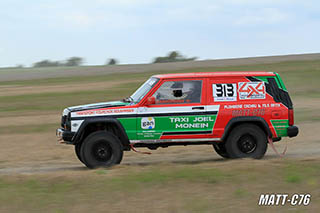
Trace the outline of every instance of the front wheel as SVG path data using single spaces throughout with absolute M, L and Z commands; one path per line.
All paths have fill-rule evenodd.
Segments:
M 267 137 L 264 131 L 259 127 L 255 125 L 251 124 L 243 124 L 234 128 L 231 132 L 227 139 L 225 148 L 228 155 L 232 158 L 252 158 L 259 159 L 264 156 L 267 149 Z
M 78 159 L 83 163 L 84 163 L 81 157 L 81 152 L 80 154 L 81 150 L 81 147 L 82 143 L 79 143 L 75 144 L 75 152 Z
M 221 143 L 213 144 L 213 147 L 217 154 L 224 158 L 230 158 L 227 152 L 226 153 L 225 143 L 219 142 Z
M 121 162 L 123 155 L 123 149 L 122 145 L 120 141 L 114 134 L 104 131 L 99 131 L 91 134 L 85 139 L 81 147 L 81 158 L 85 164 L 89 168 L 106 167 L 110 167 Z

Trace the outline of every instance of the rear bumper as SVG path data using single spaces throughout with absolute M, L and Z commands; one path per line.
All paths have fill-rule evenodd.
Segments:
M 71 142 L 73 137 L 75 133 L 64 129 L 62 128 L 58 128 L 56 131 L 56 135 L 60 141 L 61 140 L 68 142 Z
M 298 127 L 296 126 L 289 126 L 287 129 L 287 135 L 290 137 L 296 137 L 298 135 L 299 131 Z

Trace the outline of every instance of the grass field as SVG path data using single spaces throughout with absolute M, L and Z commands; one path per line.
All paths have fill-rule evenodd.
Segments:
M 258 161 L 250 160 L 241 160 L 237 161 L 225 161 L 218 164 L 212 163 L 203 163 L 192 165 L 159 164 L 142 167 L 118 166 L 110 170 L 79 171 L 39 175 L 4 176 L 0 180 L 0 211 L 8 211 L 17 212 L 21 211 L 58 212 L 98 211 L 105 212 L 117 211 L 144 212 L 229 212 L 235 210 L 243 212 L 252 211 L 283 212 L 288 210 L 301 211 L 307 210 L 316 212 L 320 201 L 319 184 L 320 167 L 319 161 L 313 160 L 304 161 L 290 160 L 272 160 L 266 164 L 265 160 Z M 312 193 L 312 204 L 307 207 L 291 207 L 287 205 L 278 207 L 257 207 L 258 198 L 261 193 L 277 193 L 275 192 L 292 194 L 297 193 Z
M 240 212 L 264 211 L 269 212 L 316 212 L 320 207 L 320 165 L 320 156 L 319 140 L 316 134 L 320 129 L 320 116 L 318 111 L 320 103 L 320 60 L 310 60 L 306 61 L 292 61 L 275 63 L 177 70 L 173 72 L 243 71 L 264 71 L 278 72 L 284 81 L 294 103 L 296 123 L 302 132 L 297 138 L 284 140 L 275 146 L 281 150 L 288 140 L 288 155 L 282 160 L 269 150 L 264 160 L 224 160 L 217 156 L 210 146 L 175 147 L 153 151 L 151 156 L 141 155 L 131 152 L 125 153 L 123 164 L 111 169 L 88 170 L 81 165 L 74 155 L 73 147 L 57 144 L 54 131 L 59 125 L 62 109 L 68 106 L 121 99 L 129 95 L 152 74 L 169 73 L 169 71 L 122 73 L 115 73 L 99 76 L 85 76 L 16 81 L 0 81 L 0 144 L 0 212 L 83 212 L 87 211 L 102 212 L 214 212 L 228 212 L 236 210 Z M 312 193 L 311 205 L 298 207 L 289 205 L 274 207 L 259 207 L 257 204 L 260 193 Z

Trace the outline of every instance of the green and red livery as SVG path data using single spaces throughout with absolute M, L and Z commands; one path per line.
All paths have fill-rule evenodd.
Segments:
M 175 145 L 211 144 L 220 156 L 227 158 L 240 158 L 244 157 L 259 158 L 263 157 L 267 149 L 268 141 L 278 141 L 283 137 L 295 137 L 298 133 L 298 127 L 294 126 L 293 107 L 289 94 L 283 82 L 276 72 L 215 72 L 155 75 L 145 82 L 133 95 L 120 101 L 85 105 L 66 108 L 63 112 L 61 124 L 61 128 L 57 129 L 57 136 L 66 143 L 75 145 L 76 154 L 81 161 L 90 168 L 111 166 L 121 162 L 124 151 L 128 151 L 137 147 L 145 147 L 153 149 Z

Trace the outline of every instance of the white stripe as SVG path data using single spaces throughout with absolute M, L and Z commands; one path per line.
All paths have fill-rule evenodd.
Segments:
M 149 107 L 129 108 L 125 108 L 107 109 L 109 108 L 98 110 L 100 109 L 91 110 L 87 110 L 75 112 L 72 112 L 71 115 L 73 117 L 87 117 L 96 116 L 117 115 L 127 115 L 136 114 L 165 113 L 179 113 L 198 112 L 215 111 L 219 111 L 220 105 L 195 105 L 193 106 L 186 106 L 180 107 L 182 106 L 174 107 L 175 106 L 169 107 Z M 191 109 L 194 107 L 204 107 L 204 109 L 203 110 L 199 109 L 195 109 L 195 110 Z
M 219 109 L 220 105 L 193 105 L 195 106 L 190 106 L 180 107 L 182 106 L 176 107 L 140 107 L 138 110 L 138 114 L 142 114 L 159 113 L 177 113 L 192 112 L 196 112 L 215 111 L 219 111 Z M 193 107 L 204 107 L 204 110 L 198 109 L 192 110 Z
M 82 111 L 74 112 L 71 113 L 71 117 L 87 117 L 98 116 L 115 115 L 122 115 L 137 114 L 137 108 L 121 108 L 111 109 L 105 108 L 107 109 L 100 109 L 102 110 L 97 109 L 93 110 L 86 110 Z
M 220 105 L 206 105 L 206 110 L 209 111 L 219 111 Z

